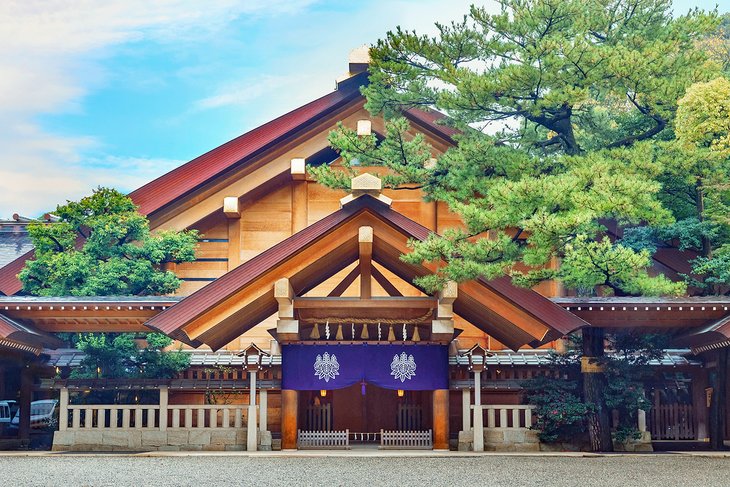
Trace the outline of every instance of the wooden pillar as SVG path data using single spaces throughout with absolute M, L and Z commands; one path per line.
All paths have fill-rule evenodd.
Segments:
M 308 226 L 308 184 L 306 180 L 306 167 L 305 160 L 300 158 L 291 159 L 291 174 L 293 181 L 291 188 L 292 192 L 291 197 L 291 233 L 294 234 L 302 230 Z
M 372 263 L 373 241 L 373 231 L 372 227 L 367 226 L 363 226 L 359 228 L 358 236 L 359 248 L 360 287 L 360 299 L 370 299 L 372 296 L 371 284 L 372 278 Z
M 32 390 L 33 382 L 32 370 L 29 364 L 23 364 L 21 371 L 21 378 L 19 400 L 19 415 L 18 435 L 21 444 L 21 448 L 28 448 L 30 445 L 30 437 Z
M 250 387 L 249 400 L 247 424 L 247 451 L 257 451 L 257 422 L 256 399 L 256 379 L 257 371 L 253 370 L 249 371 L 250 381 Z
M 583 345 L 583 355 L 582 366 L 584 401 L 594 406 L 595 412 L 588 415 L 588 427 L 592 451 L 613 451 L 613 446 L 610 428 L 610 412 L 605 403 L 603 392 L 607 388 L 605 375 L 602 371 L 602 366 L 599 362 L 604 355 L 604 329 L 595 327 L 586 327 L 582 329 Z
M 449 450 L 449 389 L 439 389 L 433 391 L 433 450 Z
M 712 387 L 712 392 L 709 415 L 709 425 L 710 445 L 711 449 L 720 450 L 724 449 L 725 430 L 726 420 L 726 404 L 727 396 L 726 392 L 728 357 L 728 348 L 722 348 L 717 351 L 716 368 L 710 372 L 710 387 Z
M 281 421 L 282 437 L 282 450 L 297 450 L 297 437 L 298 401 L 298 391 L 294 390 L 281 390 L 282 400 L 282 417 Z
M 239 201 L 237 197 L 224 197 L 223 210 L 228 222 L 228 272 L 241 264 L 241 214 L 239 206 Z
M 484 451 L 484 441 L 483 420 L 483 416 L 481 402 L 481 371 L 474 370 L 474 388 L 475 392 L 474 407 L 474 421 L 473 419 L 474 428 L 473 445 L 474 451 Z

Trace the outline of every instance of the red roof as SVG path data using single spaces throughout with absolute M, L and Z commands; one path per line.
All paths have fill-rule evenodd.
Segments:
M 45 348 L 57 348 L 62 345 L 62 342 L 54 336 L 21 323 L 6 316 L 0 313 L 0 345 L 9 348 L 14 348 L 34 353 L 37 355 Z
M 271 277 L 271 271 L 307 249 L 313 242 L 330 234 L 343 224 L 364 211 L 374 214 L 407 237 L 423 240 L 430 234 L 430 230 L 402 215 L 369 196 L 362 196 L 344 207 L 283 241 L 224 275 L 148 321 L 146 325 L 181 340 L 191 342 L 183 330 L 187 324 L 252 283 L 266 276 Z M 479 303 L 489 309 L 489 297 L 495 295 L 511 303 L 551 329 L 550 334 L 536 340 L 514 325 L 513 344 L 518 347 L 527 343 L 537 343 L 552 340 L 588 324 L 586 322 L 532 290 L 515 287 L 507 277 L 491 281 L 481 280 L 474 281 L 478 286 L 476 290 L 469 291 L 470 296 L 458 297 L 456 302 L 468 300 Z M 210 340 L 205 342 L 212 346 L 221 345 L 226 341 L 205 332 Z M 485 315 L 464 316 L 470 321 L 486 321 Z M 276 305 L 273 294 L 267 298 L 274 310 Z M 510 321 L 503 316 L 497 316 L 504 323 Z M 500 341 L 507 337 L 502 335 Z M 522 340 L 522 336 L 530 338 Z
M 130 194 L 131 198 L 140 208 L 141 213 L 148 215 L 204 184 L 212 178 L 252 160 L 258 155 L 295 134 L 306 126 L 343 107 L 361 96 L 359 89 L 360 83 L 342 83 L 341 88 L 246 133 L 208 152 L 148 183 Z

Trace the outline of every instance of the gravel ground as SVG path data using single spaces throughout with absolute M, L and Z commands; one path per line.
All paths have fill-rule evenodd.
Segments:
M 252 485 L 363 486 L 393 485 L 398 487 L 435 485 L 440 486 L 562 486 L 620 486 L 705 487 L 730 485 L 730 458 L 689 457 L 668 454 L 652 455 L 589 457 L 490 456 L 470 457 L 296 457 L 196 456 L 142 457 L 115 455 L 0 456 L 0 486 L 130 486 L 159 485 L 192 486 Z

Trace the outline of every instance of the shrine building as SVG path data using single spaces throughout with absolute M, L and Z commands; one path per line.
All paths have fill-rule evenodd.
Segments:
M 568 296 L 558 283 L 548 282 L 531 289 L 516 287 L 508 278 L 452 283 L 432 295 L 414 285 L 414 278 L 431 273 L 435 268 L 401 261 L 411 242 L 462 224 L 443 203 L 424 202 L 420 190 L 384 190 L 379 176 L 383 168 L 360 166 L 348 193 L 326 188 L 309 177 L 306 166 L 341 163 L 326 139 L 339 121 L 363 135 L 384 134 L 384 120 L 366 112 L 360 88 L 367 83 L 367 54 L 354 50 L 347 71 L 332 92 L 209 151 L 130 193 L 153 230 L 196 229 L 201 233 L 194 262 L 170 266 L 183 283 L 176 295 L 149 297 L 24 297 L 17 274 L 33 255 L 22 235 L 22 217 L 15 219 L 12 241 L 0 230 L 0 255 L 9 256 L 0 271 L 0 399 L 17 399 L 21 412 L 17 439 L 26 445 L 33 433 L 31 400 L 58 399 L 59 418 L 52 444 L 53 450 L 249 450 L 376 447 L 400 449 L 538 451 L 542 448 L 533 426 L 533 406 L 524 402 L 521 381 L 548 371 L 549 351 L 563 348 L 563 336 L 586 329 L 612 330 L 630 328 L 671 334 L 676 346 L 655 362 L 655 380 L 646 386 L 653 407 L 649 413 L 640 412 L 637 425 L 643 436 L 636 449 L 652 449 L 652 442 L 725 440 L 728 432 L 713 430 L 727 422 L 727 348 L 730 344 L 730 299 L 724 297 L 646 298 L 581 298 Z M 190 356 L 190 367 L 174 379 L 75 379 L 70 376 L 83 357 L 82 351 L 65 348 L 54 332 L 148 332 L 170 335 Z M 456 131 L 440 123 L 442 114 L 414 109 L 404 112 L 414 133 L 422 133 L 437 156 L 455 144 Z M 655 270 L 676 278 L 687 269 L 691 254 L 670 248 L 656 252 Z M 93 391 L 126 391 L 124 401 L 92 403 Z

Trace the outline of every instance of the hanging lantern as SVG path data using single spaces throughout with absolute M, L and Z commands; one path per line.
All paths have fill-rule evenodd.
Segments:
M 397 392 L 397 396 L 400 397 L 404 397 L 404 393 L 405 391 L 401 389 L 398 389 Z
M 326 397 L 327 393 L 327 390 L 323 389 L 321 390 L 320 391 L 320 396 L 322 397 Z

